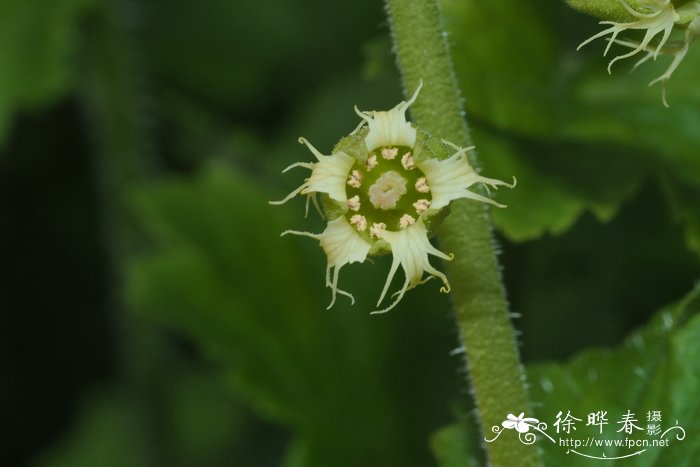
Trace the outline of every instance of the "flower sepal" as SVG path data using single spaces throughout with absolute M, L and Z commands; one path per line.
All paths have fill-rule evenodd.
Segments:
M 346 214 L 348 210 L 347 202 L 341 202 L 336 200 L 332 198 L 327 194 L 323 193 L 320 198 L 320 212 L 322 216 L 325 220 L 330 221 L 335 219 Z

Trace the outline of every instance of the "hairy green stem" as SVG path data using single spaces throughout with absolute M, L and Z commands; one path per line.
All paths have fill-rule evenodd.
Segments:
M 455 258 L 448 266 L 448 273 L 452 287 L 454 305 L 482 433 L 484 437 L 492 438 L 491 426 L 500 425 L 508 413 L 529 412 L 524 372 L 520 362 L 517 346 L 493 241 L 488 213 L 482 204 L 467 200 L 460 200 L 452 204 L 452 211 L 445 221 L 439 235 L 443 249 L 454 254 Z M 416 123 L 434 135 L 464 146 L 472 145 L 462 107 L 438 5 L 435 0 L 386 0 L 394 46 L 405 89 L 409 95 L 422 79 L 425 84 L 420 97 L 410 110 Z M 493 466 L 542 466 L 539 450 L 535 447 L 522 444 L 514 434 L 506 433 L 493 443 L 484 443 L 489 464 Z

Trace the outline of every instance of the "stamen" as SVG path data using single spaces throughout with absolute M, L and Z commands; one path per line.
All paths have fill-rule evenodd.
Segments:
M 416 168 L 415 163 L 412 154 L 408 152 L 402 156 L 401 161 L 403 167 L 407 170 L 412 170 Z
M 383 233 L 386 229 L 386 225 L 387 224 L 379 222 L 381 223 L 374 223 L 370 228 L 370 236 L 376 238 L 380 238 L 382 231 Z
M 358 188 L 361 186 L 363 179 L 363 175 L 357 170 L 353 170 L 351 175 L 348 180 L 347 184 L 351 186 L 351 187 Z
M 381 153 L 382 157 L 385 159 L 389 160 L 393 160 L 398 154 L 398 148 L 382 148 Z
M 416 223 L 415 218 L 414 218 L 408 214 L 404 214 L 400 219 L 399 224 L 401 229 L 404 229 Z
M 415 188 L 418 192 L 423 193 L 427 193 L 431 190 L 430 189 L 429 185 L 428 185 L 425 177 L 421 177 L 416 181 L 415 186 Z
M 431 205 L 431 201 L 426 199 L 419 199 L 417 202 L 413 203 L 413 207 L 417 210 L 416 211 L 419 215 L 426 211 L 430 206 Z
M 353 211 L 357 211 L 360 209 L 361 203 L 360 205 L 360 200 L 358 195 L 356 195 L 347 200 L 347 204 L 348 208 Z
M 368 158 L 365 164 L 367 171 L 369 171 L 376 167 L 378 165 L 377 156 L 373 154 L 368 157 Z
M 366 230 L 367 228 L 367 221 L 365 217 L 361 215 L 357 214 L 353 215 L 350 219 L 350 224 L 355 226 L 358 231 L 362 232 Z

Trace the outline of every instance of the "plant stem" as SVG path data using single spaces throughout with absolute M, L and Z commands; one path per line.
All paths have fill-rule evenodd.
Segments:
M 520 360 L 491 231 L 490 217 L 483 204 L 467 200 L 459 200 L 452 203 L 452 211 L 441 228 L 440 238 L 443 249 L 456 257 L 448 265 L 447 271 L 452 285 L 453 301 L 480 423 L 482 436 L 492 438 L 491 426 L 499 425 L 509 413 L 517 414 L 530 411 L 526 390 L 525 375 Z M 411 93 L 422 78 L 424 86 L 420 97 L 411 109 L 412 116 L 418 125 L 436 136 L 463 146 L 472 144 L 462 107 L 438 5 L 435 0 L 387 0 L 386 4 L 392 32 L 394 46 L 407 95 Z M 523 445 L 516 436 L 506 433 L 495 442 L 485 444 L 489 466 L 542 466 L 538 447 Z

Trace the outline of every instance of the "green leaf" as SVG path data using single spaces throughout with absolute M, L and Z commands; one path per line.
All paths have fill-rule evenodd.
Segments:
M 227 392 L 219 374 L 213 371 L 182 370 L 185 365 L 171 367 L 149 392 L 157 395 L 158 403 L 145 406 L 137 401 L 135 391 L 127 391 L 120 387 L 96 388 L 85 398 L 72 427 L 64 436 L 43 452 L 33 464 L 37 467 L 144 467 L 164 462 L 177 467 L 187 467 L 197 465 L 223 465 L 223 460 L 241 459 L 245 463 L 246 449 L 240 441 L 249 421 L 243 409 Z M 148 417 L 150 411 L 159 411 L 164 417 L 159 424 Z
M 13 117 L 17 111 L 29 109 L 52 102 L 66 92 L 72 84 L 73 77 L 71 61 L 75 52 L 78 35 L 78 22 L 95 0 L 6 0 L 0 3 L 0 142 L 3 141 Z
M 534 215 L 528 219 L 511 209 L 494 214 L 496 223 L 511 239 L 522 240 L 536 237 L 544 232 L 557 233 L 565 231 L 580 214 L 588 210 L 603 218 L 611 217 L 626 199 L 633 195 L 643 179 L 663 174 L 675 183 L 700 187 L 700 159 L 696 156 L 700 141 L 700 91 L 696 85 L 700 76 L 700 49 L 695 43 L 667 86 L 670 109 L 662 107 L 660 86 L 649 88 L 647 84 L 664 71 L 671 57 L 662 56 L 627 74 L 633 63 L 616 63 L 611 77 L 605 69 L 611 57 L 603 57 L 604 40 L 595 41 L 578 52 L 575 47 L 600 29 L 593 18 L 572 11 L 562 2 L 549 3 L 545 10 L 539 3 L 514 1 L 492 2 L 442 0 L 452 53 L 469 120 L 510 145 L 509 151 L 493 150 L 489 139 L 483 140 L 477 131 L 475 140 L 487 177 L 493 166 L 499 177 L 514 175 L 528 184 L 521 193 Z M 574 180 L 569 174 L 559 172 L 560 167 L 586 167 Z M 498 198 L 512 206 L 516 204 L 519 188 Z M 608 193 L 601 204 L 593 191 Z M 541 193 L 528 193 L 528 186 L 542 187 Z M 513 173 L 497 170 L 509 163 Z M 610 55 L 620 53 L 614 45 Z
M 668 63 L 641 67 L 632 74 L 625 74 L 627 67 L 621 62 L 617 73 L 610 76 L 599 70 L 581 74 L 571 106 L 578 110 L 563 122 L 559 133 L 564 136 L 585 140 L 613 141 L 640 150 L 649 150 L 655 157 L 658 168 L 668 171 L 674 178 L 700 185 L 700 164 L 696 149 L 700 144 L 700 136 L 696 130 L 700 121 L 700 114 L 697 110 L 700 103 L 700 93 L 696 85 L 700 76 L 700 47 L 691 47 L 690 51 L 668 84 L 668 98 L 670 106 L 668 110 L 659 104 L 661 89 L 657 87 L 647 88 L 648 83 L 663 72 Z
M 133 261 L 129 270 L 128 294 L 132 305 L 140 314 L 191 338 L 218 365 L 224 369 L 234 391 L 260 415 L 296 431 L 288 452 L 287 465 L 380 466 L 420 465 L 430 459 L 425 439 L 447 410 L 435 402 L 435 394 L 447 394 L 454 383 L 453 363 L 444 358 L 452 343 L 425 339 L 426 332 L 444 336 L 452 320 L 435 318 L 434 310 L 448 310 L 446 299 L 428 286 L 416 292 L 408 304 L 387 320 L 368 315 L 384 280 L 388 258 L 378 258 L 375 267 L 369 264 L 343 269 L 341 284 L 354 293 L 357 302 L 352 312 L 342 296 L 331 311 L 324 310 L 330 293 L 324 289 L 324 255 L 316 242 L 292 237 L 279 238 L 280 232 L 290 228 L 321 232 L 323 224 L 303 217 L 303 200 L 294 200 L 281 207 L 267 204 L 270 198 L 253 179 L 221 166 L 213 166 L 193 179 L 173 179 L 137 188 L 133 198 L 140 224 L 154 243 L 154 248 Z M 414 388 L 406 393 L 405 383 Z
M 123 398 L 118 398 L 108 393 L 93 396 L 85 402 L 74 429 L 61 441 L 45 451 L 36 462 L 37 467 L 88 467 L 96 465 L 107 467 L 124 467 L 128 465 L 136 467 L 146 467 L 147 465 L 134 448 L 140 444 L 138 429 L 138 417 Z
M 589 195 L 576 191 L 586 184 L 600 188 L 603 184 L 594 179 L 603 171 L 593 171 L 597 160 L 608 160 L 601 154 L 593 153 L 600 158 L 589 160 L 589 152 L 575 140 L 558 141 L 552 137 L 567 109 L 558 105 L 568 83 L 567 76 L 557 72 L 563 48 L 552 29 L 553 12 L 531 2 L 488 2 L 443 0 L 443 5 L 453 58 L 471 124 L 475 131 L 474 139 L 485 176 L 505 179 L 518 178 L 518 186 L 513 190 L 501 190 L 496 199 L 510 207 L 502 210 L 492 210 L 495 226 L 512 240 L 521 241 L 536 238 L 546 233 L 557 234 L 566 231 L 585 210 L 600 208 L 598 213 L 614 213 L 621 200 L 630 194 L 627 186 L 605 201 L 604 208 Z M 577 165 L 588 165 L 584 174 L 590 177 L 563 175 L 558 170 L 570 170 Z M 629 179 L 638 182 L 639 175 L 637 170 Z
M 331 4 L 318 0 L 305 0 L 292 3 L 282 0 L 259 2 L 252 0 L 205 0 L 194 3 L 187 0 L 148 0 L 143 3 L 145 17 L 149 20 L 149 31 L 144 37 L 144 47 L 156 74 L 165 78 L 172 88 L 185 91 L 186 95 L 196 96 L 211 107 L 223 112 L 236 115 L 250 124 L 253 117 L 270 122 L 269 117 L 280 113 L 276 110 L 302 100 L 322 83 L 346 71 L 350 73 L 357 68 L 357 52 L 362 43 L 357 40 L 362 31 L 373 31 L 382 17 L 381 7 L 374 1 L 364 0 L 345 5 Z
M 442 0 L 446 28 L 449 33 L 451 50 L 459 84 L 465 96 L 465 104 L 468 119 L 485 119 L 491 124 L 497 127 L 523 130 L 544 135 L 557 123 L 558 116 L 554 111 L 558 96 L 553 86 L 561 44 L 553 37 L 550 25 L 551 11 L 538 3 L 513 0 L 495 2 Z
M 141 190 L 135 195 L 136 205 L 151 237 L 162 240 L 160 253 L 144 257 L 135 262 L 131 271 L 129 289 L 135 309 L 188 330 L 204 343 L 208 351 L 218 358 L 226 358 L 233 352 L 237 357 L 236 385 L 262 410 L 275 419 L 291 421 L 300 417 L 298 411 L 303 401 L 310 403 L 316 390 L 308 382 L 320 379 L 307 373 L 314 370 L 303 365 L 314 358 L 312 344 L 326 338 L 315 324 L 314 315 L 322 306 L 299 272 L 298 265 L 304 260 L 277 237 L 285 229 L 280 217 L 272 213 L 273 208 L 243 179 L 235 178 L 225 170 L 212 170 L 198 182 L 174 181 Z
M 616 424 L 628 410 L 635 414 L 639 424 L 646 428 L 646 416 L 649 411 L 662 411 L 661 425 L 664 430 L 676 424 L 684 428 L 687 435 L 681 442 L 670 434 L 671 441 L 669 447 L 650 447 L 642 455 L 617 461 L 607 460 L 607 465 L 658 467 L 670 465 L 687 466 L 700 454 L 700 442 L 694 434 L 700 430 L 700 401 L 697 397 L 700 387 L 697 375 L 700 371 L 700 287 L 696 287 L 689 295 L 677 304 L 668 306 L 658 312 L 644 328 L 634 333 L 616 349 L 593 349 L 582 352 L 564 364 L 541 364 L 528 367 L 531 397 L 535 410 L 533 414 L 525 414 L 548 424 L 546 432 L 556 440 L 560 437 L 585 440 L 589 435 L 601 439 L 624 439 L 624 433 L 616 432 L 622 425 Z M 465 422 L 437 433 L 433 446 L 442 466 L 458 465 L 456 459 L 461 459 L 462 465 L 471 465 L 467 456 L 474 455 L 474 448 L 465 448 L 474 439 L 458 440 L 460 436 L 474 436 Z M 544 450 L 547 466 L 593 466 L 590 459 L 567 452 L 567 448 L 541 437 L 537 444 Z M 572 434 L 556 434 L 553 424 L 559 411 L 568 412 L 581 420 Z M 586 426 L 587 414 L 601 410 L 608 411 L 608 424 L 600 436 L 597 427 Z M 613 457 L 632 453 L 623 448 L 582 448 L 578 451 L 591 455 Z M 499 436 L 518 436 L 514 431 L 506 430 Z M 644 434 L 637 434 L 636 438 L 645 439 Z
M 479 152 L 483 168 L 482 173 L 487 176 L 507 180 L 515 176 L 518 184 L 513 190 L 502 189 L 492 194 L 499 201 L 509 207 L 502 209 L 491 209 L 494 223 L 510 240 L 521 241 L 536 238 L 546 233 L 559 234 L 569 229 L 584 211 L 592 211 L 600 221 L 607 221 L 616 213 L 621 203 L 632 196 L 644 179 L 647 169 L 646 164 L 638 161 L 638 154 L 624 147 L 613 145 L 579 144 L 567 141 L 554 143 L 522 138 L 518 139 L 501 137 L 477 126 L 474 133 L 479 145 Z
M 447 426 L 435 433 L 431 438 L 431 447 L 440 467 L 479 467 L 485 465 L 484 453 L 480 447 L 478 427 L 473 419 L 464 418 L 460 423 Z
M 685 225 L 685 236 L 687 245 L 697 254 L 700 255 L 700 209 L 697 208 L 700 206 L 700 186 L 691 186 L 680 184 L 674 184 L 667 181 L 665 187 L 671 201 L 672 210 L 676 218 Z
M 696 288 L 681 302 L 661 310 L 645 328 L 629 337 L 620 347 L 614 350 L 591 350 L 578 355 L 565 366 L 553 364 L 539 365 L 531 368 L 529 374 L 532 390 L 532 397 L 540 409 L 536 411 L 536 418 L 553 421 L 558 410 L 577 412 L 579 418 L 585 419 L 587 413 L 606 409 L 610 416 L 610 430 L 603 431 L 611 438 L 619 438 L 624 435 L 616 432 L 621 427 L 615 423 L 630 409 L 644 427 L 647 411 L 659 410 L 663 415 L 662 426 L 666 429 L 677 422 L 691 435 L 699 430 L 700 403 L 696 396 L 700 390 L 700 382 L 696 376 L 700 368 L 700 288 Z M 696 437 L 690 435 L 681 443 L 675 443 L 667 448 L 650 449 L 638 458 L 619 461 L 619 465 L 684 465 L 688 459 L 696 458 L 700 445 Z M 562 461 L 572 466 L 590 464 L 583 458 L 573 459 L 565 450 L 548 442 L 541 444 L 553 466 Z M 629 454 L 623 450 L 604 450 L 608 456 Z M 600 455 L 602 450 L 589 452 Z

